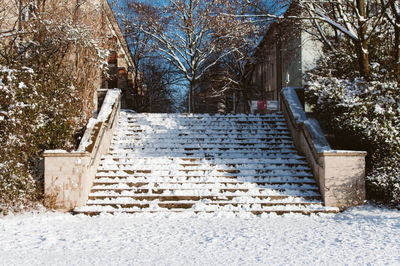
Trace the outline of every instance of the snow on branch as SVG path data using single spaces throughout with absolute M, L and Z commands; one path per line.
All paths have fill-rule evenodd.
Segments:
M 321 19 L 329 24 L 333 27 L 337 29 L 345 34 L 354 40 L 358 41 L 358 37 L 351 28 L 348 27 L 347 29 L 343 26 L 341 25 L 337 22 L 328 17 L 321 9 L 312 7 L 313 6 L 309 5 L 311 7 L 310 10 L 317 14 L 319 17 Z

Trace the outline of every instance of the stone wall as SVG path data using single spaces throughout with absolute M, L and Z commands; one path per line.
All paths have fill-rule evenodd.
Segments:
M 100 111 L 98 118 L 90 120 L 80 145 L 77 151 L 69 152 L 61 150 L 49 150 L 44 152 L 45 202 L 49 207 L 61 210 L 69 211 L 76 207 L 85 205 L 102 155 L 108 151 L 119 115 L 120 107 L 120 90 L 109 90 Z
M 353 206 L 363 204 L 366 198 L 365 183 L 365 157 L 367 153 L 364 151 L 355 151 L 333 150 L 331 149 L 322 132 L 317 121 L 307 118 L 302 108 L 299 100 L 293 88 L 283 88 L 281 95 L 281 109 L 286 119 L 297 150 L 302 155 L 306 157 L 320 190 L 321 195 L 326 206 L 337 207 L 344 209 Z

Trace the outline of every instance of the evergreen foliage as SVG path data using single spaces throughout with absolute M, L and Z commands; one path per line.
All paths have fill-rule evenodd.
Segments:
M 304 9 L 315 19 L 311 20 L 315 34 L 323 42 L 326 56 L 319 61 L 316 68 L 305 74 L 306 86 L 306 96 L 309 102 L 313 104 L 314 112 L 320 121 L 324 122 L 329 130 L 335 133 L 338 148 L 346 149 L 360 149 L 368 151 L 367 162 L 367 185 L 369 197 L 383 202 L 400 206 L 400 74 L 399 46 L 400 38 L 400 9 L 399 2 L 394 0 L 376 1 L 329 1 L 323 2 L 308 2 L 304 4 Z
M 356 71 L 346 70 L 346 65 L 353 65 L 347 60 L 351 57 L 328 56 L 319 62 L 319 67 L 306 74 L 306 96 L 309 102 L 313 104 L 314 112 L 321 121 L 325 121 L 329 129 L 343 140 L 350 140 L 354 143 L 347 143 L 347 147 L 363 149 L 368 151 L 367 164 L 367 181 L 369 196 L 377 200 L 400 206 L 400 97 L 399 82 L 394 75 L 390 79 L 390 73 L 378 63 L 374 63 L 372 77 L 370 81 L 357 77 Z
M 77 17 L 73 20 L 68 19 L 67 10 L 41 9 L 37 8 L 29 21 L 21 21 L 23 28 L 19 30 L 15 29 L 0 41 L 0 143 L 2 150 L 0 154 L 0 214 L 18 210 L 35 205 L 41 198 L 43 194 L 42 152 L 47 149 L 59 149 L 70 150 L 76 147 L 78 140 L 77 135 L 84 127 L 93 109 L 92 102 L 95 87 L 89 86 L 104 68 L 107 51 L 98 45 L 99 41 L 94 34 L 93 30 Z

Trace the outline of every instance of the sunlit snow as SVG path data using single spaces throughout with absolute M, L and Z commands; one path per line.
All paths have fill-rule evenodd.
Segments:
M 336 215 L 307 216 L 299 215 L 271 215 L 256 216 L 244 213 L 237 215 L 227 213 L 201 214 L 186 213 L 168 214 L 103 215 L 92 217 L 49 212 L 5 217 L 0 219 L 0 265 L 7 265 L 345 265 L 400 265 L 400 212 L 396 210 L 382 209 L 369 205 L 351 209 Z

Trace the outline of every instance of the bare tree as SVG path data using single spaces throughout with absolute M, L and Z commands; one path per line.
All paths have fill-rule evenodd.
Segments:
M 370 76 L 370 66 L 369 43 L 372 37 L 378 33 L 379 26 L 383 23 L 383 20 L 390 10 L 390 7 L 394 7 L 394 11 L 396 11 L 396 0 L 369 1 L 361 0 L 350 1 L 338 0 L 330 0 L 322 2 L 317 1 L 299 2 L 307 12 L 315 27 L 317 35 L 333 50 L 333 43 L 328 40 L 333 28 L 333 32 L 338 36 L 342 34 L 353 41 L 358 59 L 358 67 L 361 75 L 368 79 Z M 393 18 L 394 26 L 397 18 Z M 324 26 L 319 25 L 324 23 Z
M 134 0 L 125 0 L 116 2 L 115 0 L 113 5 L 122 28 L 124 36 L 128 42 L 128 44 L 132 53 L 135 67 L 133 87 L 135 98 L 141 101 L 139 94 L 145 78 L 143 75 L 147 64 L 147 59 L 153 56 L 155 50 L 153 38 L 149 35 L 143 32 L 140 28 L 146 28 L 149 21 L 156 21 L 160 16 L 160 10 L 146 3 L 140 3 Z M 136 102 L 135 107 L 136 109 L 140 108 L 142 103 Z
M 390 11 L 386 12 L 385 11 L 385 15 L 389 22 L 390 22 L 394 29 L 394 41 L 393 58 L 396 65 L 397 71 L 397 75 L 400 75 L 400 5 L 399 1 L 391 1 L 388 3 L 390 6 Z M 384 0 L 381 0 L 382 4 L 384 4 Z
M 175 109 L 175 104 L 173 99 L 174 95 L 174 89 L 175 85 L 179 82 L 179 77 L 176 73 L 176 71 L 171 65 L 160 62 L 161 59 L 152 57 L 148 59 L 144 65 L 143 72 L 143 86 L 145 89 L 145 94 L 141 97 L 143 97 L 143 103 L 141 107 L 138 111 L 153 112 L 173 112 Z
M 248 40 L 245 45 L 237 45 L 238 49 L 222 59 L 214 66 L 208 70 L 200 80 L 202 91 L 202 97 L 205 97 L 209 99 L 230 99 L 232 104 L 225 103 L 225 106 L 231 106 L 233 112 L 244 111 L 248 111 L 248 107 L 247 105 L 249 97 L 248 78 L 253 69 L 249 67 L 249 65 L 257 62 L 261 59 L 255 57 L 254 53 L 259 36 L 256 34 L 253 36 L 247 36 Z M 241 110 L 238 108 L 241 103 L 245 104 Z
M 253 6 L 253 13 L 242 14 L 241 16 L 252 17 L 254 21 L 290 21 L 293 23 L 297 21 L 305 21 L 303 30 L 308 32 L 324 43 L 333 52 L 339 52 L 338 48 L 344 39 L 350 40 L 354 48 L 358 61 L 358 68 L 361 75 L 368 79 L 370 76 L 370 41 L 383 32 L 393 32 L 393 35 L 387 34 L 389 46 L 394 48 L 392 51 L 394 62 L 400 62 L 400 51 L 399 47 L 400 41 L 400 5 L 399 1 L 393 0 L 356 0 L 352 1 L 340 0 L 314 1 L 269 1 L 266 3 L 262 1 L 252 1 L 244 0 Z M 297 13 L 281 14 L 290 4 L 290 9 L 297 9 Z M 282 7 L 281 10 L 276 9 L 272 13 L 268 6 L 272 6 Z M 400 71 L 400 63 L 396 63 L 397 72 Z M 385 20 L 390 21 L 391 27 L 386 22 Z M 335 38 L 331 38 L 333 34 Z
M 157 43 L 157 47 L 162 57 L 176 67 L 189 83 L 189 112 L 194 111 L 194 94 L 198 80 L 213 66 L 218 63 L 221 59 L 238 50 L 238 47 L 234 46 L 235 40 L 240 40 L 245 41 L 245 37 L 249 31 L 255 31 L 258 29 L 251 23 L 246 23 L 248 19 L 218 15 L 225 12 L 228 13 L 228 8 L 232 8 L 231 1 L 215 0 L 209 0 L 205 1 L 197 0 L 169 0 L 169 4 L 162 8 L 162 16 L 156 19 L 151 18 L 147 21 L 147 25 L 132 24 L 133 27 L 137 27 L 145 33 L 152 37 Z

